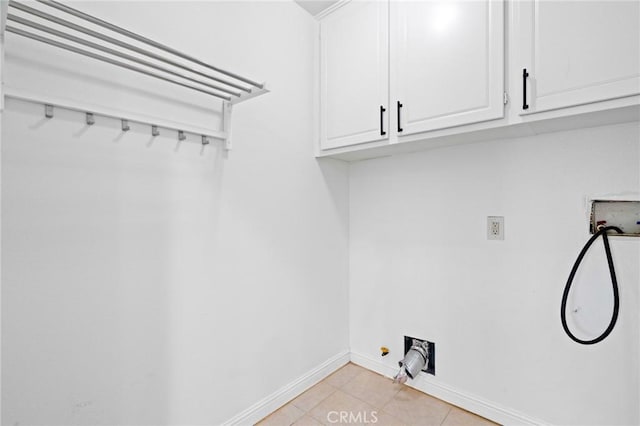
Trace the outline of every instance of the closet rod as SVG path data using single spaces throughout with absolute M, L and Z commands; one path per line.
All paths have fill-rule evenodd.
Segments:
M 57 9 L 116 32 L 170 53 L 210 69 L 261 89 L 263 88 L 263 84 L 254 81 L 214 66 L 170 47 L 105 21 L 75 9 L 71 7 L 57 2 L 53 0 L 36 0 L 46 5 Z
M 179 81 L 165 77 L 125 63 L 118 61 L 81 49 L 44 37 L 16 28 L 6 25 L 5 31 L 19 35 L 54 46 L 86 56 L 143 74 L 178 85 L 216 97 L 227 101 L 231 101 L 231 97 L 212 92 L 198 87 L 183 83 Z
M 30 7 L 12 0 L 8 5 L 22 11 L 49 21 L 83 33 L 110 43 L 160 61 L 215 81 L 235 88 L 246 92 L 250 92 L 250 90 L 238 84 L 213 76 L 201 72 L 174 61 L 161 56 L 149 51 L 89 29 L 63 19 Z M 223 91 L 232 94 L 238 93 L 225 88 Z
M 164 72 L 219 91 L 228 92 L 228 90 L 219 86 L 213 85 L 180 73 L 162 67 L 155 64 L 136 57 L 80 38 L 54 29 L 9 13 L 7 19 L 24 25 L 68 40 L 124 59 Z M 240 96 L 240 92 L 231 92 L 236 96 Z

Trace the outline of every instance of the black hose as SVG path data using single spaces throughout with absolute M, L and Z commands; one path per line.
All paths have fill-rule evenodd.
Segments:
M 611 333 L 615 326 L 617 320 L 619 309 L 619 294 L 614 265 L 608 240 L 607 231 L 614 230 L 622 235 L 623 231 L 619 228 L 614 226 L 607 226 L 600 229 L 590 238 L 583 248 L 575 262 L 571 271 L 563 293 L 561 305 L 561 319 L 563 328 L 566 334 L 575 342 L 585 345 L 595 344 L 605 339 Z M 581 340 L 571 333 L 568 327 L 566 319 L 566 306 L 569 293 L 573 280 L 583 258 L 591 245 L 601 234 L 604 246 L 610 273 L 614 299 L 614 306 L 611 320 L 606 330 L 599 336 L 591 340 Z

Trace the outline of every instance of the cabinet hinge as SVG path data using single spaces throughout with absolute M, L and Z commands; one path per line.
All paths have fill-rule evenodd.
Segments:
M 509 100 L 507 92 L 503 92 L 503 104 L 507 105 Z

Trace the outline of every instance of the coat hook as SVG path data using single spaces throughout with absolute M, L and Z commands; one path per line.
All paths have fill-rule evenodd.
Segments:
M 49 104 L 45 104 L 45 117 L 48 118 L 53 118 L 54 114 L 53 109 L 54 109 L 53 105 Z
M 159 136 L 160 134 L 158 127 L 159 126 L 153 125 L 152 124 L 151 130 L 152 136 Z
M 124 119 L 121 120 L 122 131 L 124 131 L 125 132 L 130 130 L 130 126 L 129 125 L 128 120 Z
M 210 142 L 207 136 L 206 135 L 202 135 L 202 145 L 208 145 Z
M 95 124 L 95 121 L 93 113 L 86 113 L 86 123 L 87 125 L 91 125 Z
M 178 139 L 181 141 L 185 140 L 186 138 L 184 131 L 180 130 L 179 132 L 178 130 Z

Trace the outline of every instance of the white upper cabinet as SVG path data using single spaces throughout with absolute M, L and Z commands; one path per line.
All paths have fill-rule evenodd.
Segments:
M 500 0 L 448 0 L 406 1 L 351 1 L 321 20 L 321 122 L 320 149 L 325 150 L 370 142 L 383 141 L 393 143 L 401 141 L 402 136 L 469 124 L 504 117 L 504 2 Z
M 389 138 L 388 125 L 389 96 L 388 89 L 388 3 L 381 1 L 354 1 L 345 5 L 335 12 L 322 20 L 320 28 L 321 36 L 321 85 L 321 150 L 347 146 Z
M 571 1 L 529 0 L 514 2 L 517 19 L 516 31 L 521 56 L 516 70 L 523 90 L 519 95 L 521 102 L 518 106 L 521 114 L 551 110 L 640 94 L 640 1 Z
M 391 95 L 394 125 L 399 135 L 416 133 L 462 125 L 504 117 L 504 6 L 502 1 L 461 1 L 447 0 L 443 1 L 392 1 L 390 6 L 391 70 Z

